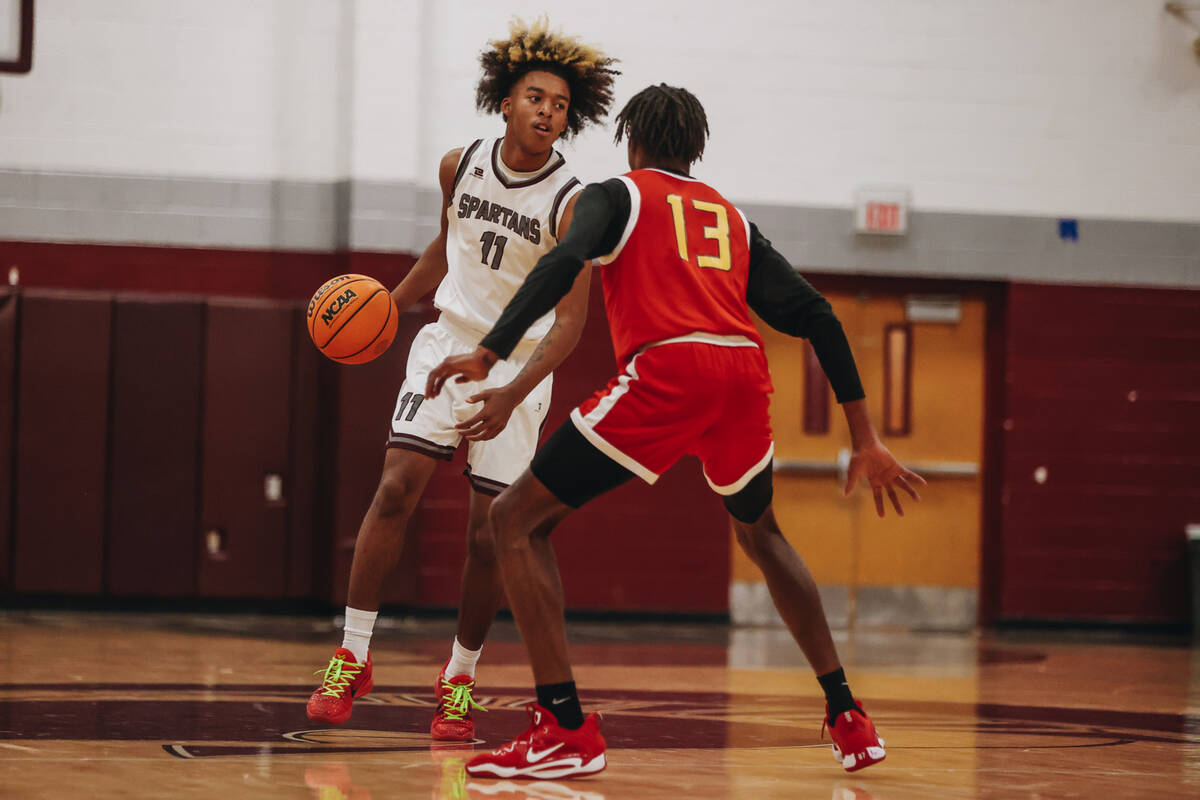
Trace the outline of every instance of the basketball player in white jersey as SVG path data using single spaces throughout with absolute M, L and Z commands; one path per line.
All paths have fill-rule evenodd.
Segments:
M 443 209 L 440 232 L 391 295 L 401 312 L 436 288 L 434 304 L 442 313 L 437 321 L 422 328 L 411 344 L 405 379 L 392 418 L 381 482 L 359 530 L 352 564 L 342 646 L 336 650 L 306 708 L 309 720 L 337 724 L 349 719 L 353 701 L 373 688 L 369 641 L 381 600 L 382 585 L 399 560 L 406 524 L 439 460 L 449 460 L 463 438 L 467 440 L 470 495 L 467 560 L 463 570 L 457 636 L 434 689 L 438 703 L 431 729 L 433 739 L 470 740 L 475 735 L 472 716 L 475 663 L 501 600 L 502 587 L 486 521 L 492 498 L 522 473 L 533 456 L 551 397 L 551 373 L 576 344 L 586 318 L 589 278 L 585 271 L 555 309 L 536 322 L 519 345 L 516 355 L 483 382 L 459 384 L 430 401 L 423 394 L 428 372 L 450 354 L 470 349 L 491 327 L 535 263 L 557 243 L 569 225 L 580 183 L 568 170 L 554 143 L 603 118 L 612 102 L 613 58 L 550 29 L 544 18 L 530 25 L 514 20 L 507 40 L 493 42 L 480 58 L 483 74 L 475 95 L 478 109 L 503 115 L 506 125 L 503 138 L 478 140 L 443 156 L 439 170 Z

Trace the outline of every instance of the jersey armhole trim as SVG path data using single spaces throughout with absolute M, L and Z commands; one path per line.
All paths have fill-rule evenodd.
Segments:
M 620 254 L 630 237 L 637 223 L 640 212 L 640 192 L 635 182 L 627 176 L 623 175 L 617 177 L 625 183 L 630 195 L 630 208 L 629 217 L 621 237 L 615 249 L 609 254 L 596 258 L 594 262 L 604 265 L 611 264 Z
M 750 225 L 746 216 L 742 210 L 738 207 L 734 206 L 735 209 L 743 222 L 746 234 L 746 242 L 747 252 L 749 252 L 750 246 Z
M 451 195 L 453 195 L 469 164 L 472 157 L 483 141 L 483 139 L 477 139 L 463 152 L 452 184 Z
M 582 191 L 582 185 L 578 178 L 572 177 L 558 192 L 553 201 L 550 216 L 550 234 L 555 240 L 559 240 L 558 227 L 561 210 L 570 197 Z

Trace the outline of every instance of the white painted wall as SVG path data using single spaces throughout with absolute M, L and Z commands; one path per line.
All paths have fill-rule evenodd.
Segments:
M 422 109 L 422 98 L 426 92 L 422 64 L 430 49 L 423 32 L 429 28 L 428 2 L 417 0 L 349 0 L 356 14 L 352 52 L 352 74 L 345 78 L 351 90 L 353 112 L 349 121 L 351 146 L 349 176 L 377 181 L 408 181 L 421 174 L 423 163 L 419 159 L 419 144 L 426 130 L 431 128 L 433 120 Z
M 561 1 L 553 4 L 555 24 L 597 42 L 624 61 L 616 90 L 619 104 L 651 81 L 687 85 L 707 105 L 714 138 L 698 173 L 741 202 L 848 207 L 856 185 L 896 182 L 910 186 L 918 210 L 1200 221 L 1200 65 L 1189 46 L 1197 34 L 1152 0 L 755 0 L 739 4 L 655 0 Z M 546 1 L 497 4 L 439 0 L 38 0 L 33 73 L 0 79 L 0 169 L 306 180 L 434 181 L 437 157 L 448 148 L 502 129 L 472 110 L 478 53 L 488 40 L 503 35 L 510 15 L 537 16 Z M 582 178 L 599 178 L 624 168 L 607 130 L 588 132 L 566 148 Z
M 343 172 L 337 146 L 344 123 L 337 116 L 339 37 L 343 29 L 339 4 L 323 0 L 44 0 L 36 4 L 33 72 L 23 77 L 0 77 L 0 167 L 121 174 L 255 178 L 277 177 L 331 178 Z

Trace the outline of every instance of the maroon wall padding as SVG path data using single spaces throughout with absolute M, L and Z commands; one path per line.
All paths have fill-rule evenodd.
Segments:
M 201 512 L 197 587 L 201 596 L 277 598 L 286 595 L 288 571 L 287 499 L 293 487 L 288 473 L 293 336 L 305 333 L 295 329 L 295 302 L 213 300 L 208 303 L 205 341 Z M 269 503 L 264 494 L 264 480 L 269 473 L 283 477 L 283 500 Z M 212 554 L 207 547 L 207 531 L 216 530 L 224 535 L 225 548 Z
M 1188 571 L 1184 526 L 1200 519 L 1200 292 L 1118 287 L 1106 288 L 1013 284 L 1009 294 L 1007 355 L 1007 422 L 1005 426 L 1002 618 L 1158 622 L 1183 622 L 1189 618 Z M 1040 484 L 1033 477 L 1038 467 L 1046 467 L 1046 481 Z
M 205 306 L 201 300 L 164 299 L 149 295 L 119 296 L 114 306 L 112 344 L 112 423 L 109 454 L 109 543 L 107 571 L 108 594 L 123 596 L 189 597 L 196 592 L 196 535 Z
M 142 291 L 307 300 L 324 281 L 339 274 L 354 272 L 371 275 L 390 287 L 395 285 L 416 260 L 411 255 L 395 253 L 310 253 L 290 251 L 247 250 L 1 241 L 5 268 L 17 266 L 22 286 L 29 288 L 67 288 L 100 291 Z
M 323 489 L 332 493 L 332 518 L 331 601 L 338 605 L 345 604 L 351 563 L 358 530 L 380 480 L 390 420 L 405 373 L 409 344 L 417 332 L 431 318 L 425 309 L 420 309 L 401 314 L 393 345 L 375 361 L 359 365 L 343 365 L 325 361 L 332 376 L 334 398 L 320 453 L 321 457 L 333 459 L 327 472 L 329 482 Z M 383 602 L 395 604 L 411 604 L 417 601 L 416 564 L 421 530 L 431 522 L 421 509 L 410 520 L 399 565 L 385 583 Z
M 10 591 L 12 587 L 10 558 L 12 538 L 14 435 L 13 427 L 16 396 L 16 343 L 18 323 L 19 294 L 5 287 L 0 289 L 0 592 Z
M 298 308 L 293 311 L 291 402 L 289 473 L 291 477 L 287 499 L 288 513 L 288 562 L 287 595 L 291 597 L 310 597 L 320 590 L 321 576 L 314 571 L 318 566 L 327 570 L 327 559 L 315 560 L 317 543 L 328 539 L 326 532 L 328 525 L 324 515 L 325 501 L 321 494 L 323 485 L 319 479 L 319 459 L 328 455 L 319 435 L 322 405 L 321 364 L 322 357 L 306 334 L 306 309 Z
M 727 613 L 730 573 L 730 532 L 727 512 L 704 480 L 697 461 L 688 457 L 651 487 L 636 478 L 617 490 L 590 503 L 566 520 L 552 535 L 568 608 L 580 609 L 716 613 Z M 459 580 L 466 551 L 467 481 L 461 477 L 462 447 L 453 468 L 439 470 L 426 493 L 420 511 L 421 551 L 421 605 L 454 606 L 459 602 Z M 568 418 L 570 410 L 607 383 L 617 370 L 607 325 L 598 275 L 593 281 L 588 322 L 578 345 L 555 373 L 554 394 L 543 435 L 543 440 Z
M 17 388 L 18 406 L 13 582 L 17 592 L 60 594 L 100 594 L 103 590 L 110 335 L 112 305 L 111 296 L 28 291 L 22 299 Z

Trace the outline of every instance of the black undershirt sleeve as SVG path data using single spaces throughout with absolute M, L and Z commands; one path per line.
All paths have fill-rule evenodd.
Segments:
M 552 308 L 570 291 L 575 279 L 587 260 L 611 253 L 619 242 L 629 217 L 631 206 L 628 190 L 619 179 L 612 179 L 599 184 L 590 184 L 580 193 L 566 236 L 549 252 L 542 256 L 508 304 L 491 330 L 480 343 L 503 359 L 509 356 L 529 327 Z
M 810 341 L 839 403 L 861 399 L 865 396 L 853 356 L 841 325 L 828 301 L 798 273 L 759 231 L 755 225 L 750 225 L 750 270 L 747 291 L 747 303 L 770 327 L 792 336 L 805 338 Z

